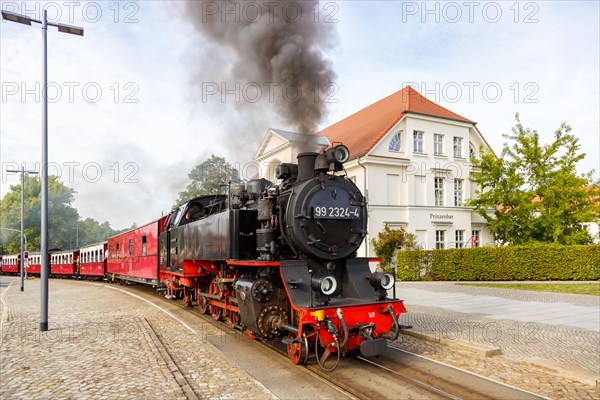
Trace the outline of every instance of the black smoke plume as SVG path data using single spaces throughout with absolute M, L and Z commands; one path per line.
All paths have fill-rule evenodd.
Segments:
M 273 93 L 272 103 L 279 114 L 290 126 L 283 128 L 296 130 L 302 133 L 314 133 L 327 112 L 325 97 L 334 84 L 336 76 L 329 61 L 323 56 L 323 50 L 333 45 L 335 41 L 334 24 L 321 22 L 314 8 L 320 6 L 313 1 L 275 1 L 260 2 L 232 1 L 188 1 L 185 5 L 185 13 L 191 20 L 195 29 L 210 40 L 233 50 L 235 58 L 229 66 L 234 80 L 244 83 L 253 83 L 263 88 L 261 101 L 267 101 Z

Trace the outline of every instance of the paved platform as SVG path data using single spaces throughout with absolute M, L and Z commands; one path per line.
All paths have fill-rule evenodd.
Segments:
M 408 313 L 402 317 L 402 323 L 413 325 L 412 335 L 427 339 L 432 342 L 445 345 L 426 345 L 404 334 L 399 341 L 399 346 L 449 363 L 456 364 L 479 373 L 552 397 L 591 398 L 600 398 L 597 385 L 600 378 L 600 296 L 565 294 L 459 285 L 453 282 L 399 282 L 396 287 L 398 297 L 404 300 Z M 449 353 L 463 350 L 474 355 L 474 359 L 460 359 Z M 547 392 L 543 392 L 538 388 L 545 382 L 548 386 Z M 477 360 L 477 356 L 483 356 L 486 360 Z
M 48 332 L 39 332 L 39 279 L 26 281 L 25 292 L 20 292 L 17 283 L 8 286 L 10 278 L 2 277 L 0 281 L 2 339 L 0 343 L 0 399 L 39 399 L 62 398 L 76 399 L 99 398 L 187 399 L 202 398 L 225 399 L 242 398 L 263 399 L 276 398 L 270 391 L 244 371 L 238 368 L 202 336 L 190 334 L 179 322 L 149 304 L 117 290 L 111 290 L 104 285 L 65 280 L 50 280 L 49 328 Z

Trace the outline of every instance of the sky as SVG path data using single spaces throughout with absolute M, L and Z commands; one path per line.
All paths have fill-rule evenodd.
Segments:
M 42 2 L 0 1 L 0 8 L 39 19 L 46 8 L 49 21 L 84 27 L 84 37 L 61 33 L 51 26 L 48 30 L 49 170 L 77 192 L 74 204 L 83 218 L 90 217 L 118 228 L 147 222 L 168 211 L 187 184 L 190 169 L 213 154 L 224 157 L 250 179 L 257 171 L 251 159 L 268 127 L 293 130 L 269 99 L 269 85 L 235 78 L 236 53 L 195 30 L 183 2 L 140 1 L 80 2 Z M 328 113 L 319 124 L 320 130 L 409 84 L 431 100 L 475 122 L 494 151 L 499 154 L 518 112 L 524 125 L 539 131 L 543 143 L 549 143 L 560 124 L 567 121 L 587 156 L 578 166 L 581 174 L 595 169 L 594 178 L 600 178 L 600 9 L 597 1 L 497 2 L 323 1 L 303 8 L 318 24 L 326 24 L 329 34 L 321 49 L 336 75 L 322 101 Z M 4 172 L 9 168 L 39 169 L 41 153 L 41 122 L 42 42 L 40 25 L 29 26 L 4 21 L 0 23 L 0 163 L 2 168 L 0 197 L 19 181 L 18 175 Z M 253 6 L 264 2 L 239 2 L 229 14 L 221 1 L 209 2 L 204 11 L 226 18 L 253 19 L 268 18 L 268 14 L 256 14 Z M 294 2 L 273 1 L 275 5 L 295 12 Z

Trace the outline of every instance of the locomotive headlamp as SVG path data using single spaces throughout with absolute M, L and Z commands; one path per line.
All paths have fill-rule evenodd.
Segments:
M 349 158 L 349 149 L 344 145 L 338 145 L 328 150 L 324 153 L 327 163 L 337 163 L 341 164 L 346 162 Z
M 342 145 L 339 145 L 334 148 L 334 157 L 337 162 L 341 163 L 345 163 L 349 158 L 349 150 L 346 146 Z
M 312 280 L 311 285 L 314 290 L 318 290 L 323 294 L 327 296 L 331 295 L 336 291 L 337 287 L 337 281 L 334 276 L 330 275 L 327 272 L 323 271 L 312 276 Z
M 393 275 L 389 273 L 379 272 L 375 272 L 370 276 L 369 281 L 371 285 L 376 289 L 382 289 L 387 290 L 391 289 L 394 285 L 395 281 Z

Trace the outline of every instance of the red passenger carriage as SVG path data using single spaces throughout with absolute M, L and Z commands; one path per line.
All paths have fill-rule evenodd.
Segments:
M 82 277 L 93 277 L 100 278 L 105 276 L 106 272 L 106 262 L 107 242 L 102 242 L 88 245 L 80 248 L 79 265 L 79 275 Z
M 40 275 L 41 273 L 41 256 L 39 252 L 31 253 L 30 251 L 28 261 L 27 274 L 34 275 Z M 50 258 L 51 254 L 49 254 L 48 256 L 48 260 L 50 263 Z
M 63 251 L 59 251 L 53 252 L 50 256 L 50 274 L 57 276 L 73 276 L 77 274 L 78 268 L 77 270 L 79 259 L 79 250 L 67 250 Z
M 165 217 L 145 225 L 120 234 L 108 239 L 107 273 L 110 279 L 122 279 L 126 281 L 130 281 L 153 284 L 158 284 L 159 280 L 158 265 L 158 239 L 160 234 L 164 229 Z
M 20 254 L 15 254 L 11 255 L 6 255 L 2 256 L 1 261 L 1 272 L 4 274 L 12 274 L 19 273 L 20 269 Z

